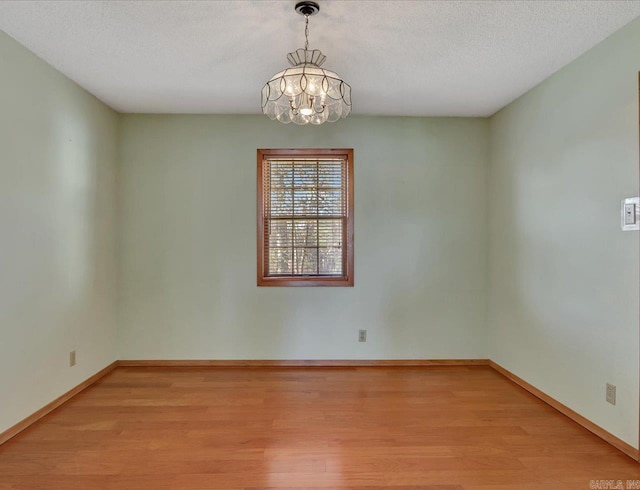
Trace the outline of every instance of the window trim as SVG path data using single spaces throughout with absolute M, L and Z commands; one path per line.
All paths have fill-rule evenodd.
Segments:
M 354 182 L 353 149 L 257 149 L 257 286 L 287 286 L 354 287 L 354 203 L 353 196 Z M 315 276 L 280 276 L 276 277 L 268 276 L 266 269 L 264 231 L 264 200 L 263 165 L 266 157 L 313 157 L 342 156 L 346 158 L 347 164 L 347 218 L 346 235 L 343 246 L 343 275 L 339 277 Z

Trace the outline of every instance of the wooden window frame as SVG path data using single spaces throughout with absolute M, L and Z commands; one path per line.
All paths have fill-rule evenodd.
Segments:
M 257 149 L 257 286 L 287 286 L 302 287 L 309 286 L 332 287 L 354 287 L 354 203 L 353 196 L 354 182 L 353 149 Z M 343 276 L 269 276 L 267 271 L 268 261 L 264 259 L 269 247 L 265 243 L 265 222 L 263 168 L 263 164 L 268 157 L 321 157 L 338 156 L 345 157 L 347 164 L 346 172 L 347 176 L 346 190 L 347 202 L 347 224 L 343 233 Z

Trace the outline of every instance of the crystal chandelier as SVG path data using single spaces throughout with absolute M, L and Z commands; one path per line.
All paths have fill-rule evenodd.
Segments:
M 351 111 L 351 87 L 334 72 L 320 68 L 326 58 L 318 49 L 308 50 L 308 29 L 309 17 L 319 12 L 319 5 L 312 1 L 303 1 L 296 4 L 295 11 L 305 17 L 305 47 L 288 54 L 287 59 L 292 66 L 274 75 L 262 88 L 262 110 L 269 118 L 286 124 L 290 122 L 301 125 L 334 122 L 341 118 L 347 117 Z

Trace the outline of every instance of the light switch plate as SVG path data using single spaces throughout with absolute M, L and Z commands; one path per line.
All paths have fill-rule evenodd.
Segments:
M 622 201 L 621 212 L 621 226 L 623 231 L 640 230 L 640 198 L 636 197 L 632 198 L 627 198 Z

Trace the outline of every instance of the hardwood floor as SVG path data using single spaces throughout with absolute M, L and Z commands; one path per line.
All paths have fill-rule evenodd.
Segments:
M 640 465 L 489 368 L 479 367 L 407 368 L 119 368 L 28 429 L 0 447 L 0 489 L 200 489 L 259 490 L 285 488 L 330 489 L 342 488 L 411 490 L 426 489 L 454 490 L 465 489 L 589 489 L 591 480 L 640 480 Z

